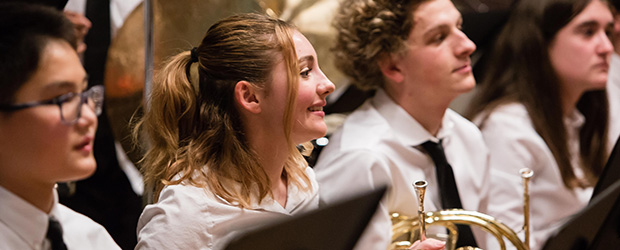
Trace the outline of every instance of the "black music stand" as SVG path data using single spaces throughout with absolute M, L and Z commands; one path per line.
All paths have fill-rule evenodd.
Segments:
M 249 232 L 231 241 L 224 250 L 241 250 L 245 249 L 262 250 L 322 250 L 326 249 L 335 250 L 349 250 L 353 248 L 375 212 L 380 201 L 386 190 L 385 186 L 343 202 L 325 207 L 303 215 L 293 217 L 284 221 L 259 229 Z
M 603 191 L 592 200 L 588 206 L 575 215 L 566 223 L 555 232 L 545 243 L 543 250 L 555 250 L 559 249 L 572 250 L 583 250 L 587 249 L 591 250 L 606 249 L 610 249 L 614 247 L 620 246 L 620 201 L 618 198 L 620 195 L 620 180 Z
M 617 181 L 620 180 L 620 137 L 616 142 L 616 143 L 605 166 L 597 183 L 594 189 L 591 200 L 592 201 L 597 195 Z

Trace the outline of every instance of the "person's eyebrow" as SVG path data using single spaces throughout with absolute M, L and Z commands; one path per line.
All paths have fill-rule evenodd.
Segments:
M 314 56 L 310 55 L 302 57 L 298 59 L 298 61 L 300 65 L 303 63 L 305 63 L 307 65 L 311 65 L 313 64 L 315 59 L 314 60 Z
M 74 90 L 76 86 L 74 82 L 66 81 L 56 81 L 58 82 L 53 82 L 49 84 L 48 84 L 44 87 L 44 91 L 61 90 L 66 90 L 64 89 L 70 90 Z M 86 88 L 88 84 L 88 80 L 89 76 L 87 74 L 82 81 L 77 87 L 81 90 L 84 88 Z
M 579 29 L 589 28 L 598 27 L 598 22 L 594 20 L 587 20 L 577 25 L 576 28 Z M 610 23 L 613 25 L 613 22 Z
M 442 22 L 434 26 L 432 26 L 422 33 L 422 37 L 428 37 L 429 35 L 433 35 L 438 32 L 444 30 L 449 30 L 451 25 L 451 23 L 447 22 Z M 463 21 L 462 17 L 460 14 L 457 21 L 457 25 L 462 25 Z
M 424 38 L 425 37 L 430 34 L 435 33 L 438 31 L 449 28 L 449 25 L 447 24 L 441 24 L 434 26 L 426 30 L 423 34 Z

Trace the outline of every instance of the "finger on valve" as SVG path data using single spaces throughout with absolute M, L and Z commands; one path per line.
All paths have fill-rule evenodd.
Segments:
M 445 248 L 445 242 L 443 241 L 438 240 L 430 238 L 427 239 L 423 241 L 415 241 L 409 249 L 420 250 L 444 250 Z

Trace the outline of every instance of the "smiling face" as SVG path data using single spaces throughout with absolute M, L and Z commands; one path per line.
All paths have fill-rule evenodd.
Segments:
M 68 125 L 62 122 L 58 106 L 53 104 L 34 107 L 12 112 L 0 113 L 0 181 L 4 186 L 7 181 L 28 183 L 30 185 L 52 185 L 57 182 L 82 179 L 93 173 L 96 167 L 93 151 L 93 139 L 97 124 L 97 118 L 93 110 L 86 105 L 82 105 L 81 117 L 74 125 Z M 22 85 L 15 95 L 15 104 L 51 99 L 71 92 L 78 93 L 84 90 L 87 85 L 85 72 L 75 51 L 68 43 L 58 40 L 50 40 L 43 51 L 38 68 L 29 80 Z
M 469 56 L 475 51 L 476 46 L 461 30 L 462 18 L 460 13 L 454 6 L 450 0 L 431 0 L 421 4 L 414 10 L 413 15 L 414 25 L 406 42 L 405 51 L 400 55 L 395 56 L 395 64 L 400 70 L 402 84 L 399 89 L 406 92 L 417 93 L 432 99 L 442 101 L 450 101 L 459 95 L 472 89 L 475 85 Z
M 570 95 L 580 96 L 584 91 L 604 88 L 606 84 L 609 67 L 609 62 L 613 47 L 609 39 L 609 36 L 613 30 L 613 17 L 607 5 L 599 0 L 593 0 L 587 5 L 585 9 L 574 18 L 565 26 L 559 30 L 549 47 L 549 55 L 551 64 L 559 78 L 563 91 Z
M 319 67 L 316 53 L 313 47 L 307 39 L 298 31 L 294 31 L 292 36 L 298 59 L 299 69 L 297 73 L 299 80 L 296 102 L 293 111 L 293 125 L 291 138 L 296 145 L 325 135 L 327 130 L 326 125 L 323 119 L 325 115 L 323 108 L 326 104 L 326 96 L 333 92 L 335 86 L 323 73 Z M 281 120 L 285 110 L 287 98 L 287 90 L 290 86 L 287 82 L 287 71 L 283 60 L 279 60 L 274 68 L 271 79 L 273 79 L 271 87 L 267 96 L 264 110 L 273 114 L 272 121 Z
M 335 90 L 335 86 L 319 68 L 317 54 L 310 42 L 300 32 L 294 31 L 293 38 L 299 62 L 300 72 L 298 94 L 295 109 L 295 122 L 293 128 L 293 138 L 296 143 L 300 143 L 315 139 L 325 135 L 327 130 L 326 125 L 323 119 L 325 115 L 323 108 L 326 104 L 326 97 Z

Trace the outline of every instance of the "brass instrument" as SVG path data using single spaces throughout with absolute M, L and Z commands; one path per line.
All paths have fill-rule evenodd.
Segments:
M 530 239 L 530 230 L 529 226 L 530 222 L 529 218 L 530 212 L 529 213 L 530 208 L 529 195 L 529 180 L 534 174 L 532 169 L 526 168 L 522 168 L 520 172 L 522 179 L 523 186 L 524 192 L 524 204 L 523 202 L 524 207 L 523 212 L 524 210 L 524 222 L 523 229 L 525 234 L 524 239 L 524 243 L 529 250 L 530 243 L 529 245 Z
M 424 206 L 424 202 L 425 191 L 427 186 L 427 182 L 423 180 L 419 180 L 413 183 L 415 190 L 418 197 L 418 202 L 419 206 L 418 213 L 419 220 L 418 220 L 420 227 L 419 232 L 421 242 L 422 241 L 426 240 L 426 227 L 425 223 Z
M 488 215 L 474 211 L 468 211 L 460 209 L 452 209 L 429 212 L 423 212 L 423 205 L 426 181 L 415 181 L 413 185 L 418 196 L 419 206 L 418 217 L 411 217 L 394 213 L 391 214 L 392 224 L 392 242 L 388 249 L 392 250 L 403 249 L 408 249 L 416 239 L 426 240 L 426 226 L 442 226 L 448 229 L 449 235 L 445 249 L 450 250 L 454 250 L 458 237 L 458 232 L 456 224 L 462 224 L 479 227 L 484 231 L 493 235 L 497 240 L 501 249 L 506 249 L 505 240 L 509 241 L 513 245 L 519 250 L 529 250 L 529 181 L 533 174 L 532 170 L 525 168 L 520 170 L 524 189 L 524 223 L 523 228 L 525 235 L 522 242 L 516 232 L 498 220 Z M 457 250 L 473 249 L 477 249 L 472 247 L 461 247 Z

